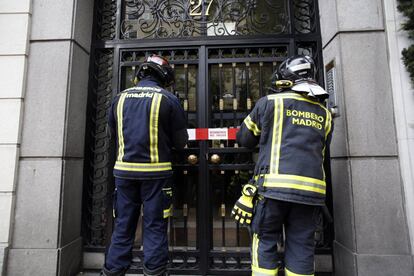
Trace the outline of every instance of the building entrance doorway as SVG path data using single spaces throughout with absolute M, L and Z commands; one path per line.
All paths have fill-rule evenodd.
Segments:
M 183 151 L 177 152 L 174 164 L 175 178 L 174 214 L 170 221 L 169 235 L 173 269 L 194 269 L 202 273 L 231 273 L 235 271 L 246 271 L 250 268 L 249 253 L 250 239 L 247 228 L 237 225 L 230 216 L 231 208 L 240 195 L 241 185 L 246 183 L 253 174 L 255 156 L 257 151 L 238 147 L 234 140 L 223 139 L 199 140 L 191 140 Z M 237 127 L 250 111 L 259 97 L 267 94 L 267 89 L 272 71 L 288 54 L 288 45 L 245 46 L 241 45 L 223 46 L 204 46 L 185 48 L 122 50 L 121 55 L 121 89 L 131 86 L 135 68 L 150 54 L 155 52 L 168 58 L 174 67 L 176 74 L 176 85 L 173 91 L 180 99 L 188 120 L 188 127 L 194 131 L 207 128 L 224 132 Z M 137 247 L 141 244 L 140 234 L 142 230 L 138 229 Z
M 285 16 L 292 16 L 300 10 L 310 21 L 315 15 L 310 15 L 316 8 L 314 1 L 300 1 L 302 6 L 289 1 L 257 1 L 262 10 L 265 5 L 282 7 L 285 15 L 275 21 L 267 20 L 268 24 L 279 28 L 246 29 L 248 14 L 238 21 L 235 14 L 231 25 L 226 20 L 215 23 L 204 19 L 208 14 L 218 13 L 218 3 L 225 10 L 227 3 L 233 2 L 231 10 L 236 11 L 235 1 L 200 1 L 200 20 L 196 21 L 192 36 L 182 38 L 189 29 L 178 24 L 168 28 L 156 20 L 157 27 L 150 27 L 151 16 L 162 18 L 162 15 L 148 14 L 148 1 L 105 1 L 115 6 L 97 4 L 97 18 L 94 66 L 91 72 L 91 92 L 89 96 L 89 136 L 87 140 L 85 192 L 84 229 L 86 252 L 104 252 L 112 231 L 111 202 L 111 192 L 113 188 L 112 167 L 114 160 L 114 145 L 106 134 L 106 113 L 112 98 L 120 91 L 133 85 L 135 69 L 148 55 L 155 53 L 166 57 L 174 67 L 177 83 L 172 90 L 179 98 L 186 113 L 189 128 L 195 132 L 210 129 L 220 132 L 238 127 L 259 98 L 269 93 L 270 79 L 273 70 L 287 57 L 294 54 L 312 55 L 320 65 L 320 40 L 318 32 L 308 31 L 302 36 Z M 249 275 L 250 259 L 249 253 L 250 236 L 247 228 L 239 226 L 230 216 L 231 208 L 240 195 L 241 185 L 245 184 L 253 174 L 257 151 L 239 147 L 233 139 L 219 135 L 215 138 L 199 139 L 195 136 L 184 150 L 175 152 L 174 167 L 175 192 L 174 197 L 174 212 L 169 222 L 170 268 L 172 274 L 203 275 Z M 322 218 L 315 240 L 318 244 L 319 252 L 329 253 L 331 249 L 332 231 Z M 141 268 L 141 224 L 138 224 L 132 270 L 139 272 Z M 158 1 L 166 5 L 170 2 L 183 6 L 187 1 Z M 162 30 L 170 34 L 168 38 L 156 38 Z M 239 6 L 239 12 L 253 12 L 244 6 Z M 196 5 L 190 5 L 187 10 L 195 12 Z M 308 21 L 309 27 L 315 22 Z M 272 30 L 279 34 L 271 35 Z M 147 21 L 138 21 L 145 17 Z M 322 73 L 318 75 L 322 82 Z M 111 23 L 115 28 L 108 28 Z M 159 5 L 160 12 L 163 6 Z

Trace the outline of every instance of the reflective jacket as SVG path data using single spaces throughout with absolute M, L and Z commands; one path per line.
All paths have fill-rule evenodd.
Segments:
M 117 146 L 117 157 L 114 168 L 114 176 L 122 178 L 142 179 L 153 178 L 165 178 L 172 175 L 171 151 L 172 147 L 181 148 L 185 146 L 188 138 L 186 127 L 185 114 L 177 97 L 170 92 L 158 86 L 157 82 L 150 80 L 142 80 L 137 86 L 124 90 L 115 97 L 109 111 L 109 126 L 116 138 Z
M 332 117 L 329 111 L 320 103 L 304 95 L 292 91 L 268 95 L 259 99 L 251 113 L 245 118 L 237 135 L 237 140 L 241 146 L 254 147 L 259 143 L 260 149 L 255 171 L 259 192 L 263 196 L 280 200 L 312 205 L 323 205 L 325 200 L 326 188 L 325 174 L 323 165 L 326 147 L 330 138 L 332 127 Z

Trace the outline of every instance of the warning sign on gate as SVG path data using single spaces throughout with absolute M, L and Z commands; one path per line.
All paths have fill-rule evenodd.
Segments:
M 226 128 L 210 128 L 212 129 L 208 129 L 208 136 L 209 140 L 227 140 L 228 138 L 228 129 Z
M 199 128 L 195 129 L 188 129 L 189 140 L 235 140 L 236 138 L 236 134 L 239 129 L 240 128 Z

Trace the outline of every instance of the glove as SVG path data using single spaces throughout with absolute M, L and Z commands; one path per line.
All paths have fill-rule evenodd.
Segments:
M 234 206 L 232 210 L 231 216 L 238 222 L 243 225 L 250 225 L 252 220 L 253 212 L 253 204 L 254 196 L 255 196 L 257 192 L 257 187 L 253 184 L 249 183 L 245 185 L 244 185 L 242 189 L 242 195 L 237 201 Z

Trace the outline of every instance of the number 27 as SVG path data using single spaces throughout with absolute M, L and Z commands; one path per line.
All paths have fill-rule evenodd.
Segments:
M 194 0 L 190 0 L 190 16 L 201 16 L 202 14 L 202 4 L 203 0 L 199 0 L 197 1 L 198 3 Z M 210 0 L 210 1 L 206 9 L 205 10 L 205 16 L 208 16 L 209 14 L 210 8 L 214 0 Z

